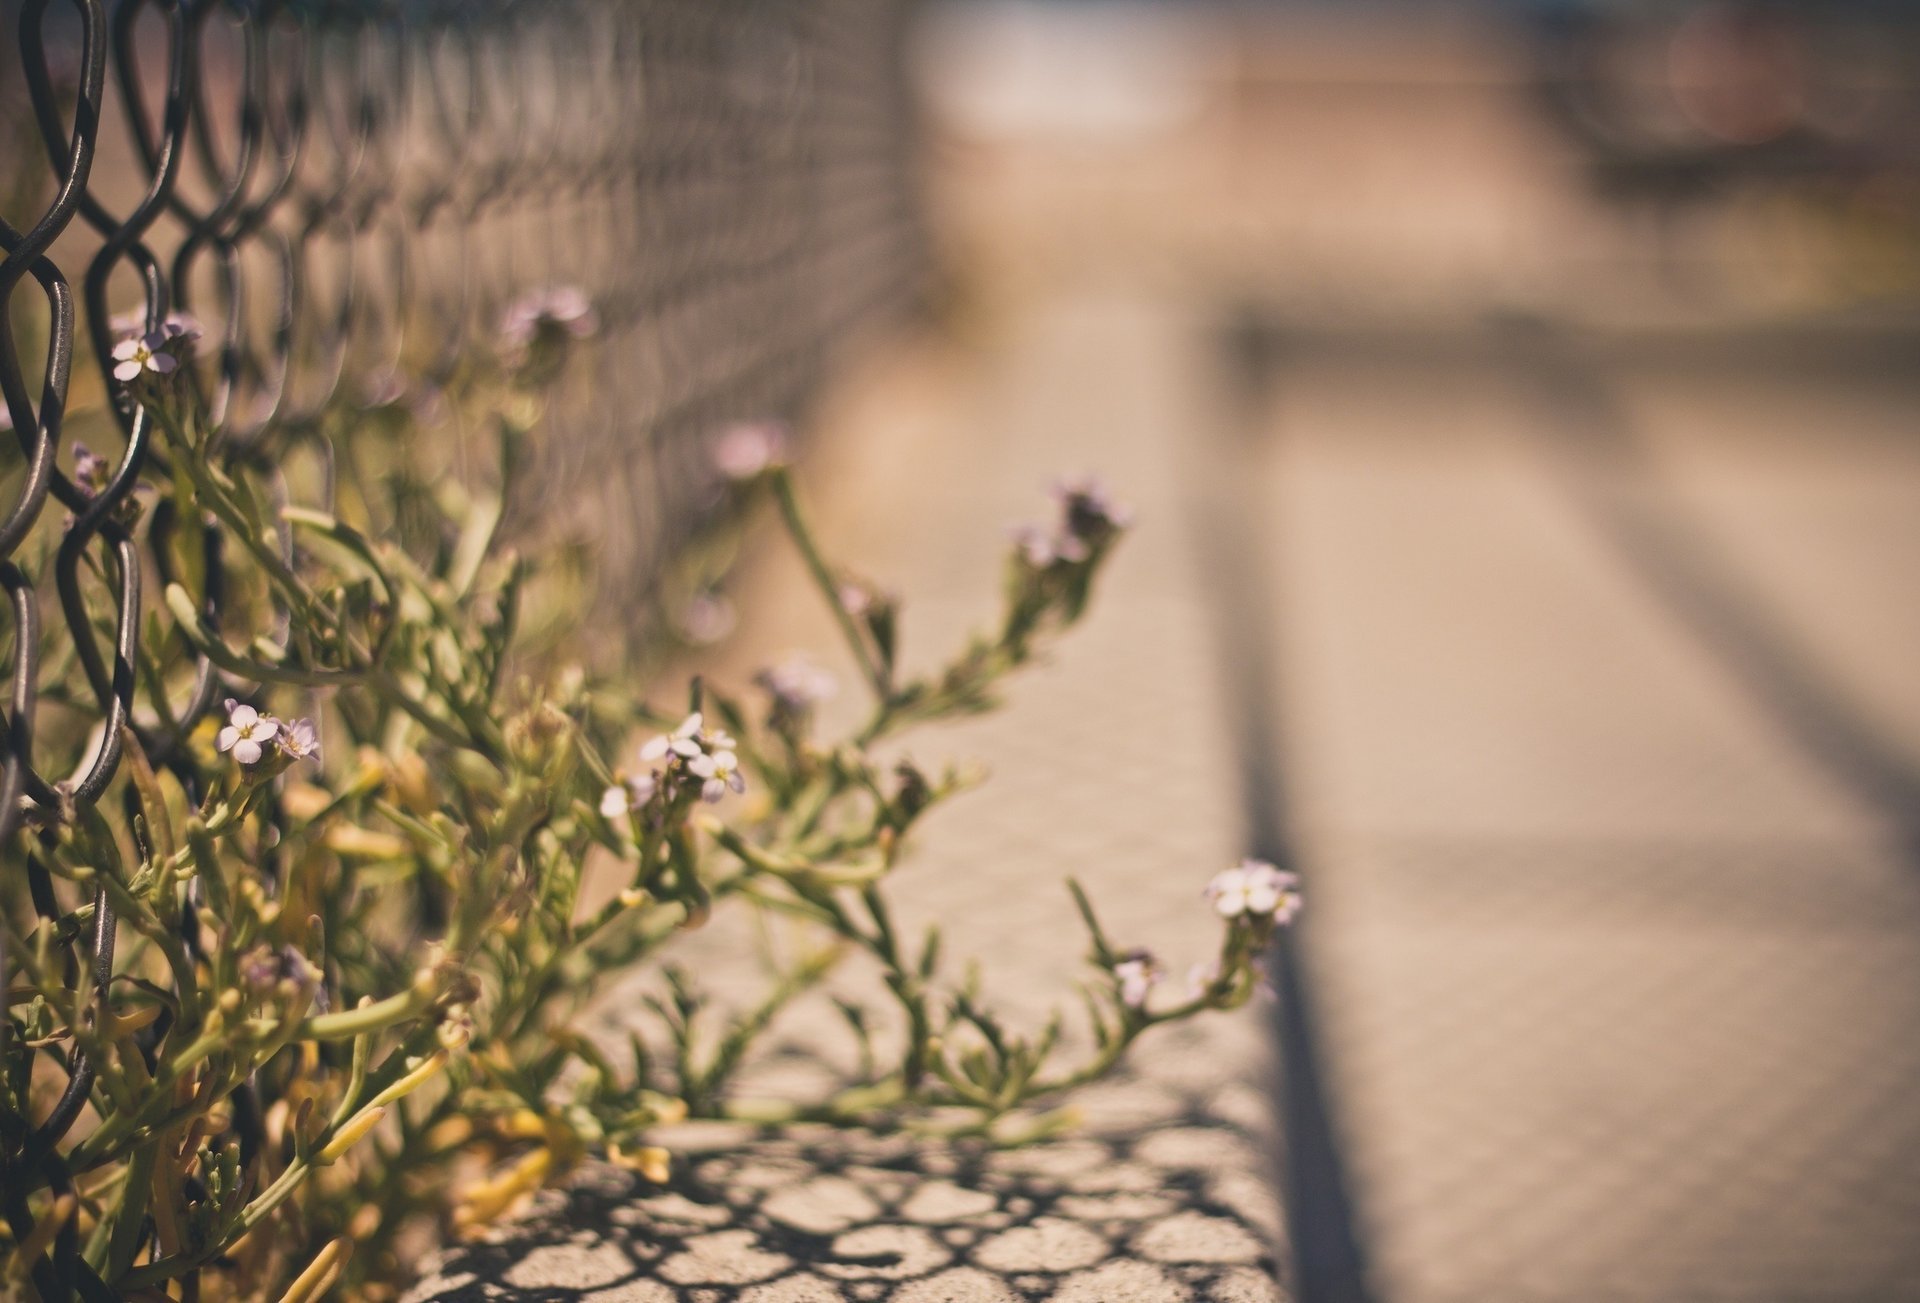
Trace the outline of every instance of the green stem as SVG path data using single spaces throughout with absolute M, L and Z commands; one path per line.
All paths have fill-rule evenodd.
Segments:
M 840 599 L 838 582 L 819 549 L 796 495 L 790 473 L 784 466 L 770 472 L 770 482 L 785 525 L 815 584 L 833 615 L 846 642 L 855 655 L 868 682 L 877 699 L 883 703 L 891 697 L 891 686 L 885 671 L 874 658 L 872 650 L 852 616 Z
M 349 1039 L 394 1026 L 424 1013 L 433 1004 L 435 993 L 429 984 L 417 983 L 407 991 L 355 1009 L 310 1017 L 305 1020 L 296 1035 L 296 1039 L 333 1040 Z

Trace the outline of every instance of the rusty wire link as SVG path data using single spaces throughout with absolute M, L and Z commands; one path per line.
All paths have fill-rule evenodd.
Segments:
M 589 292 L 600 327 L 552 397 L 550 427 L 505 510 L 521 539 L 588 538 L 599 552 L 599 609 L 642 612 L 665 558 L 715 500 L 700 441 L 722 422 L 792 414 L 848 333 L 910 303 L 924 262 L 905 148 L 910 120 L 898 58 L 907 0 L 242 0 L 0 0 L 0 387 L 17 451 L 0 452 L 0 648 L 8 677 L 0 774 L 0 908 L 29 910 L 69 948 L 75 997 L 98 1002 L 113 974 L 115 915 L 104 887 L 64 901 L 31 847 L 87 819 L 139 836 L 121 802 L 104 802 L 130 745 L 198 790 L 184 739 L 223 693 L 251 691 L 198 653 L 166 683 L 140 681 L 135 658 L 152 583 L 172 584 L 183 556 L 194 555 L 207 628 L 222 626 L 226 531 L 162 505 L 131 526 L 124 508 L 143 482 L 172 474 L 152 416 L 111 379 L 116 338 L 160 329 L 178 311 L 204 323 L 198 362 L 185 368 L 227 461 L 289 496 L 275 468 L 295 455 L 317 459 L 326 499 L 334 477 L 326 420 L 400 401 L 426 406 L 474 349 L 493 347 L 504 308 L 529 291 L 574 284 Z M 67 1084 L 44 1118 L 0 1123 L 0 1186 L 64 1188 L 63 1143 L 85 1110 L 94 1075 L 79 1045 L 52 1056 Z M 71 398 L 84 391 L 120 440 L 103 485 L 85 485 L 61 467 Z M 76 1253 L 70 1226 L 32 1269 L 44 1296 L 107 1296 Z M 59 700 L 65 745 L 49 741 L 42 666 L 77 664 L 87 700 Z M 33 1229 L 25 1199 L 10 1192 L 3 1210 L 18 1239 Z M 295 613 L 280 609 L 261 642 L 286 646 Z

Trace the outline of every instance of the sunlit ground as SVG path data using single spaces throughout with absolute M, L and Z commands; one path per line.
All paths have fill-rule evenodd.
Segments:
M 945 256 L 943 360 L 925 401 L 1026 413 L 1033 431 L 1014 453 L 984 439 L 978 456 L 1045 465 L 1050 438 L 1125 475 L 1155 474 L 1143 424 L 1181 450 L 1170 481 L 1198 561 L 1186 573 L 1213 607 L 1222 693 L 1245 784 L 1242 834 L 1256 849 L 1297 859 L 1311 887 L 1289 1061 L 1326 1088 L 1324 1117 L 1289 1100 L 1288 1126 L 1323 1129 L 1330 1156 L 1290 1168 L 1303 1277 L 1326 1298 L 1363 1284 L 1385 1298 L 1897 1298 L 1920 1285 L 1920 684 L 1920 609 L 1910 591 L 1920 553 L 1915 186 L 1908 41 L 1862 28 L 1755 28 L 1732 10 L 1550 57 L 1589 57 L 1599 88 L 1544 88 L 1541 33 L 1455 11 L 1343 17 L 1329 6 L 1190 11 L 1169 6 L 956 4 L 932 9 L 917 54 L 932 137 L 929 189 Z M 999 507 L 1006 492 L 955 454 L 949 495 Z

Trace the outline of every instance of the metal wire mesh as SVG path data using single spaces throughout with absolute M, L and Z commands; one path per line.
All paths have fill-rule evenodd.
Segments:
M 0 120 L 0 388 L 19 453 L 0 460 L 0 578 L 11 614 L 0 644 L 10 679 L 0 793 L 5 900 L 31 905 L 71 948 L 75 991 L 102 990 L 113 969 L 114 914 L 102 894 L 80 929 L 19 837 L 23 819 L 49 830 L 98 806 L 118 770 L 125 727 L 161 765 L 219 695 L 219 675 L 204 661 L 185 709 L 139 707 L 134 646 L 154 579 L 169 580 L 175 542 L 200 530 L 212 619 L 220 602 L 220 530 L 158 513 L 129 530 L 119 506 L 165 467 L 149 414 L 108 381 L 115 336 L 190 310 L 203 324 L 203 393 L 232 458 L 271 461 L 324 441 L 325 417 L 409 403 L 420 409 L 515 300 L 548 286 L 583 286 L 600 323 L 553 397 L 548 431 L 508 512 L 522 536 L 565 532 L 597 548 L 603 608 L 636 611 L 666 556 L 712 501 L 701 440 L 722 422 L 792 413 L 848 332 L 909 302 L 921 262 L 907 159 L 909 114 L 897 68 L 904 0 L 296 3 L 292 0 L 0 0 Z M 75 1051 L 59 1103 L 36 1124 L 17 1117 L 0 1140 L 0 1166 L 67 1189 L 58 1151 L 87 1101 L 94 1073 Z M 92 698 L 56 704 L 94 738 L 76 769 L 36 748 L 44 658 L 81 663 Z M 67 417 L 84 407 L 119 437 L 103 487 L 61 467 Z M 29 558 L 56 549 L 54 594 L 37 593 Z M 19 1182 L 1 1180 L 10 1221 L 27 1216 Z

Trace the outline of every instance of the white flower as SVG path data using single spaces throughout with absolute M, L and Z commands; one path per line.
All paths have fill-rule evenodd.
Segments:
M 699 738 L 703 724 L 703 714 L 697 711 L 688 716 L 670 735 L 656 736 L 642 747 L 638 757 L 644 762 L 653 762 L 673 754 L 687 760 L 702 755 L 702 748 Z
M 1119 983 L 1122 1003 L 1129 1008 L 1143 1009 L 1152 988 L 1163 974 L 1160 966 L 1152 954 L 1144 949 L 1130 952 L 1115 964 L 1112 971 Z
M 1291 921 L 1301 906 L 1297 876 L 1263 861 L 1245 859 L 1238 865 L 1215 876 L 1204 893 L 1221 916 L 1230 919 L 1241 916 L 1269 918 L 1282 925 Z
M 260 714 L 253 706 L 227 699 L 229 722 L 218 735 L 217 745 L 220 752 L 230 752 L 238 763 L 249 766 L 258 763 L 264 754 L 264 745 L 273 740 L 279 731 L 279 722 L 272 717 Z
M 708 802 L 717 801 L 729 788 L 736 792 L 744 790 L 744 779 L 738 771 L 738 762 L 733 752 L 734 740 L 722 730 L 705 730 L 703 714 L 697 711 L 688 716 L 671 734 L 658 736 L 647 743 L 639 752 L 642 762 L 666 761 L 670 777 L 676 764 L 702 781 L 701 794 Z M 603 808 L 612 802 L 603 795 Z
M 282 752 L 292 760 L 312 759 L 317 761 L 320 756 L 320 744 L 316 728 L 310 720 L 300 719 L 291 722 L 279 735 L 279 742 Z
M 730 751 L 721 750 L 710 754 L 703 754 L 687 761 L 688 770 L 703 780 L 702 799 L 710 803 L 719 801 L 729 790 L 738 793 L 745 791 L 745 780 L 738 767 L 737 757 Z
M 141 378 L 142 374 L 149 371 L 162 376 L 172 373 L 178 366 L 178 360 L 165 350 L 170 339 L 160 331 L 140 336 L 129 337 L 120 341 L 111 352 L 116 364 L 113 369 L 114 377 L 124 383 L 131 383 Z
M 639 809 L 650 800 L 657 788 L 657 779 L 653 773 L 649 772 L 622 781 L 606 788 L 602 795 L 599 807 L 600 813 L 608 819 L 619 818 Z
M 772 467 L 785 463 L 790 435 L 785 426 L 775 422 L 747 422 L 730 426 L 713 439 L 709 453 L 715 468 L 726 478 L 736 481 L 750 480 Z

